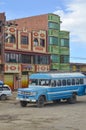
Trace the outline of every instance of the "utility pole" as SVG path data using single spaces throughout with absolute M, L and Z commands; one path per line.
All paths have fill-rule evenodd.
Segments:
M 4 76 L 3 78 L 4 66 L 4 21 L 0 21 L 0 35 L 1 33 L 0 38 L 0 68 L 1 78 L 3 81 Z

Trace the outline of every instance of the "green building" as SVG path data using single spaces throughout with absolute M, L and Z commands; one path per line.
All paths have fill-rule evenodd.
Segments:
M 48 51 L 50 52 L 51 56 L 51 70 L 67 71 L 71 70 L 70 69 L 69 59 L 70 55 L 69 46 L 69 33 L 68 31 L 64 31 L 60 30 L 60 23 L 61 25 L 60 17 L 58 15 L 52 14 L 48 14 Z

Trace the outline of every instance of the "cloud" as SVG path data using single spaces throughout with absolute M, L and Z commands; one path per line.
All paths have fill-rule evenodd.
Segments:
M 61 29 L 64 30 L 68 30 L 70 33 L 72 43 L 73 42 L 78 42 L 82 44 L 82 43 L 86 43 L 86 10 L 85 12 L 86 4 L 86 0 L 73 0 L 67 4 L 66 5 L 65 9 L 64 10 L 60 8 L 59 10 L 59 8 L 53 13 L 60 15 L 62 23 L 61 25 Z

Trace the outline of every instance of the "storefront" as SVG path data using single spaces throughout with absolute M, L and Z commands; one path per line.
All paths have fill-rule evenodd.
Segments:
M 22 64 L 21 68 L 22 68 L 21 81 L 21 85 L 23 88 L 28 87 L 29 81 L 29 77 L 34 71 L 35 73 L 35 66 L 31 64 Z
M 21 87 L 21 65 L 19 64 L 14 64 L 10 63 L 12 64 L 5 64 L 4 71 L 5 72 L 4 75 L 4 83 L 9 85 L 10 86 L 12 90 L 16 90 L 17 88 Z

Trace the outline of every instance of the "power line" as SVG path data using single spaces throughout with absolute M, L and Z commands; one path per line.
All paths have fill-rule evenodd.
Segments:
M 86 58 L 82 57 L 70 57 L 71 59 L 75 59 L 86 60 Z

